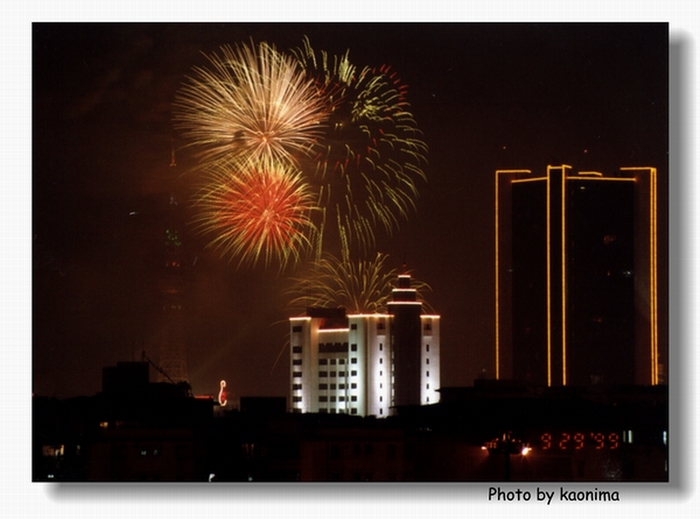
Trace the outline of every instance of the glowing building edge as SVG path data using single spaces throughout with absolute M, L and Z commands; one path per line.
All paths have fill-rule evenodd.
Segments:
M 516 345 L 515 274 L 522 276 L 523 263 L 516 265 L 515 259 L 520 253 L 516 252 L 516 223 L 518 218 L 528 218 L 531 226 L 539 226 L 538 236 L 527 247 L 532 250 L 542 246 L 540 266 L 542 289 L 547 301 L 528 301 L 528 305 L 540 305 L 544 308 L 546 324 L 533 323 L 532 330 L 546 328 L 546 337 L 539 335 L 546 347 L 542 354 L 546 359 L 546 377 L 537 376 L 547 385 L 570 385 L 572 375 L 581 364 L 582 345 L 574 341 L 585 330 L 581 327 L 582 305 L 573 303 L 572 291 L 580 291 L 581 277 L 580 265 L 585 262 L 581 247 L 586 234 L 585 227 L 600 228 L 601 217 L 621 222 L 625 219 L 626 231 L 620 235 L 604 236 L 605 246 L 618 239 L 631 240 L 627 252 L 634 266 L 614 273 L 629 278 L 634 284 L 633 300 L 626 302 L 635 323 L 625 333 L 636 338 L 626 354 L 633 361 L 634 383 L 644 385 L 666 384 L 667 345 L 660 347 L 658 294 L 659 290 L 657 259 L 657 170 L 652 167 L 625 167 L 615 176 L 603 176 L 601 172 L 587 171 L 571 174 L 569 165 L 547 166 L 546 175 L 533 177 L 530 170 L 496 170 L 495 195 L 495 250 L 496 378 L 519 378 L 514 372 L 524 359 L 518 362 L 512 357 Z M 621 194 L 612 210 L 593 208 L 586 215 L 576 208 L 583 200 L 579 193 L 595 190 L 599 205 L 614 191 Z M 589 340 L 587 358 L 601 348 Z M 577 286 L 573 285 L 572 268 L 579 268 Z M 529 216 L 517 216 L 516 206 L 529 212 Z M 584 227 L 580 222 L 584 215 L 587 219 Z M 597 281 L 590 277 L 589 287 Z M 581 384 L 583 379 L 579 376 L 576 384 Z M 624 216 L 623 203 L 629 216 Z M 571 357 L 578 353 L 578 360 Z

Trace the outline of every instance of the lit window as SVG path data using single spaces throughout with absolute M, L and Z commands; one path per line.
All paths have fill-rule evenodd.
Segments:
M 42 455 L 45 457 L 53 457 L 58 458 L 64 456 L 64 445 L 51 446 L 44 445 L 42 448 Z

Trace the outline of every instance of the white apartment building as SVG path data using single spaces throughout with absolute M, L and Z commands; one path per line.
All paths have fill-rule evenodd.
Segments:
M 416 291 L 410 287 L 410 275 L 400 275 L 398 287 L 393 290 L 388 313 L 376 314 L 347 314 L 343 308 L 309 308 L 304 316 L 290 318 L 290 366 L 291 404 L 293 412 L 388 416 L 396 406 L 433 404 L 439 402 L 440 372 L 440 315 L 422 315 L 420 302 L 416 300 Z

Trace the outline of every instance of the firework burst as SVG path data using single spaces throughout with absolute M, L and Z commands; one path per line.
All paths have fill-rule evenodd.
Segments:
M 321 231 L 319 240 L 330 226 L 336 227 L 344 257 L 349 257 L 350 246 L 354 243 L 366 251 L 375 241 L 374 231 L 378 226 L 390 234 L 415 206 L 417 194 L 417 181 L 426 179 L 423 168 L 426 163 L 427 147 L 410 112 L 410 107 L 406 100 L 406 87 L 388 67 L 358 69 L 349 62 L 348 54 L 330 57 L 327 53 L 314 51 L 306 39 L 303 48 L 294 51 L 299 62 L 325 98 L 331 111 L 324 136 L 315 146 L 314 163 L 308 167 L 313 171 L 314 183 L 319 195 L 318 205 L 323 209 L 318 226 Z M 319 255 L 323 245 L 320 240 L 316 245 Z
M 223 46 L 219 54 L 208 55 L 209 67 L 194 67 L 194 74 L 180 90 L 174 104 L 174 119 L 177 126 L 198 150 L 198 157 L 204 166 L 221 165 L 228 167 L 247 163 L 264 164 L 270 168 L 273 163 L 297 164 L 298 158 L 307 155 L 323 130 L 323 122 L 330 108 L 327 101 L 303 72 L 294 58 L 279 52 L 272 46 L 263 42 L 256 46 L 241 45 L 236 47 Z
M 329 255 L 317 262 L 308 276 L 295 279 L 289 293 L 296 295 L 289 305 L 301 309 L 309 307 L 321 307 L 328 308 L 343 307 L 350 313 L 380 313 L 386 311 L 386 304 L 390 299 L 399 271 L 395 269 L 388 269 L 386 264 L 389 257 L 385 254 L 378 253 L 373 260 L 341 260 Z M 413 287 L 418 291 L 419 299 L 429 308 L 420 294 L 430 290 L 430 286 L 423 282 L 412 280 Z
M 267 266 L 272 260 L 278 261 L 282 269 L 290 260 L 299 261 L 301 251 L 307 249 L 310 243 L 308 236 L 315 234 L 310 215 L 315 209 L 313 198 L 299 172 L 287 166 L 248 166 L 232 174 L 227 170 L 220 170 L 210 175 L 209 181 L 200 193 L 195 204 L 198 209 L 195 224 L 203 234 L 215 236 L 209 244 L 226 256 L 239 259 L 239 265 L 246 263 L 255 264 L 263 258 Z

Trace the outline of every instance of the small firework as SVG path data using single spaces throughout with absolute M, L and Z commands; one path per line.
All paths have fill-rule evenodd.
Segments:
M 398 269 L 388 269 L 386 265 L 388 255 L 378 253 L 373 260 L 341 260 L 329 255 L 318 261 L 307 276 L 294 279 L 289 293 L 294 295 L 290 305 L 299 309 L 310 307 L 319 307 L 330 308 L 343 307 L 350 313 L 378 313 L 385 312 L 399 273 Z M 431 289 L 426 283 L 412 280 L 412 287 L 418 291 L 419 299 L 429 308 L 420 294 Z
M 273 163 L 297 164 L 298 158 L 307 155 L 323 129 L 323 121 L 328 116 L 329 105 L 302 71 L 294 58 L 278 52 L 273 46 L 263 42 L 256 46 L 221 47 L 221 54 L 207 56 L 210 67 L 194 67 L 194 74 L 179 92 L 174 105 L 174 119 L 177 126 L 184 130 L 184 134 L 198 150 L 198 157 L 204 166 L 244 164 L 248 162 L 269 165 Z
M 248 263 L 254 265 L 262 258 L 267 266 L 274 258 L 282 269 L 290 260 L 298 261 L 302 250 L 307 249 L 310 242 L 308 236 L 315 234 L 310 215 L 315 208 L 312 197 L 299 172 L 289 167 L 265 165 L 257 167 L 249 164 L 242 169 L 232 173 L 227 170 L 219 170 L 211 176 L 210 180 L 197 198 L 194 206 L 199 210 L 194 222 L 202 233 L 213 236 L 210 245 L 231 259 L 238 258 L 239 264 Z
M 351 244 L 356 243 L 365 251 L 375 242 L 374 230 L 379 226 L 390 234 L 398 225 L 400 217 L 405 218 L 414 207 L 418 192 L 417 181 L 426 179 L 422 168 L 426 163 L 427 147 L 410 112 L 410 107 L 406 99 L 406 88 L 389 67 L 356 69 L 349 61 L 348 55 L 330 57 L 326 53 L 314 51 L 306 39 L 303 48 L 294 51 L 300 63 L 325 97 L 331 110 L 323 137 L 315 147 L 316 152 L 308 169 L 312 171 L 314 186 L 319 195 L 318 205 L 323 208 L 319 229 L 329 231 L 331 225 L 336 226 L 344 257 L 349 254 Z M 316 248 L 320 251 L 322 245 L 319 241 Z

